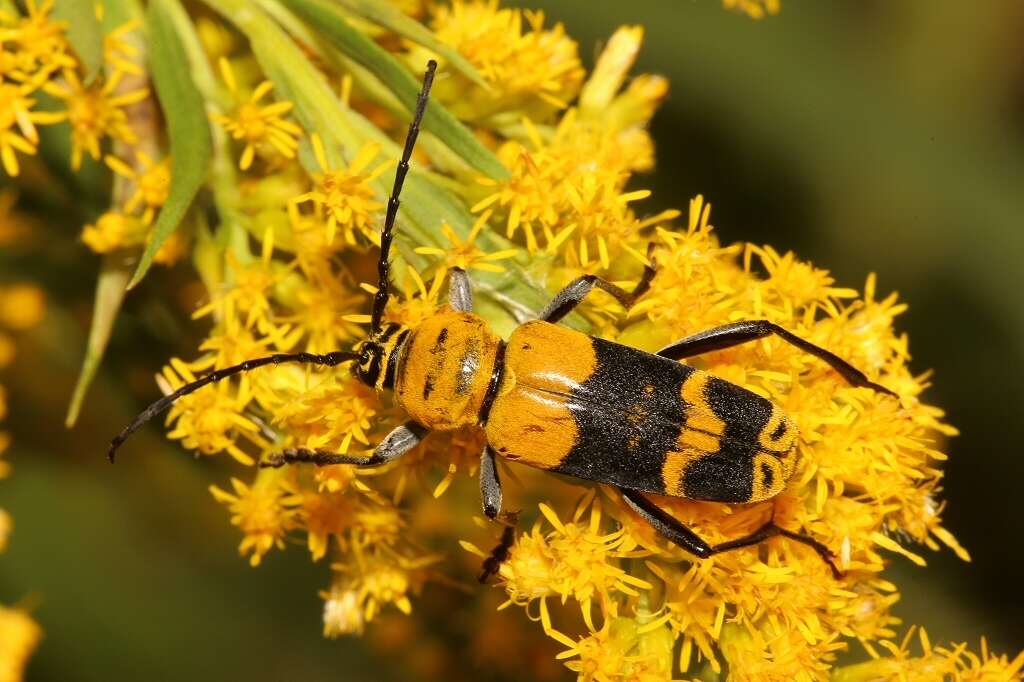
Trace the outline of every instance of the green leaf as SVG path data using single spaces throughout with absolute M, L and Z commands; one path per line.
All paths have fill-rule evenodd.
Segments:
M 172 20 L 173 4 L 178 0 L 153 0 L 147 12 L 146 23 L 149 42 L 151 72 L 157 95 L 167 120 L 170 152 L 172 159 L 172 180 L 167 199 L 157 219 L 152 237 L 128 286 L 129 290 L 137 285 L 148 270 L 157 251 L 179 226 L 206 175 L 211 155 L 211 135 L 202 99 L 192 79 L 190 67 Z
M 54 18 L 60 21 L 67 22 L 66 35 L 71 45 L 74 49 L 85 71 L 85 81 L 90 80 L 103 64 L 103 32 L 100 23 L 97 19 L 93 3 L 80 0 L 56 0 L 52 12 Z
M 335 47 L 370 71 L 393 91 L 409 112 L 413 111 L 419 90 L 420 84 L 397 59 L 368 37 L 350 25 L 342 11 L 323 0 L 281 0 L 317 29 Z M 440 139 L 471 166 L 495 179 L 503 179 L 509 176 L 508 171 L 491 151 L 484 147 L 460 121 L 437 101 L 431 101 L 425 113 L 423 127 Z
M 432 32 L 423 25 L 404 13 L 394 5 L 373 0 L 336 0 L 339 4 L 354 14 L 368 21 L 391 31 L 438 54 L 467 77 L 485 89 L 490 87 L 473 65 L 456 50 L 438 40 Z
M 126 294 L 126 283 L 135 264 L 135 257 L 127 257 L 123 254 L 112 254 L 105 257 L 97 283 L 95 299 L 86 353 L 72 397 L 66 417 L 65 423 L 68 428 L 73 427 L 77 420 L 86 393 L 98 369 L 109 340 L 114 323 Z

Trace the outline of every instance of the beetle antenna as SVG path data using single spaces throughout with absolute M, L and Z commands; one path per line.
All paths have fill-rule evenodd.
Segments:
M 399 197 L 409 168 L 409 163 L 428 101 L 428 97 L 437 65 L 436 61 L 430 60 L 423 80 L 423 84 L 417 100 L 414 115 L 409 127 L 402 156 L 397 168 L 393 188 L 387 204 L 385 220 L 380 239 L 380 257 L 378 263 L 379 284 L 374 299 L 371 320 L 371 338 L 381 330 L 381 323 L 389 295 L 390 282 L 389 275 L 390 268 L 389 255 L 397 213 L 400 205 Z
M 207 385 L 238 374 L 267 365 L 292 362 L 332 366 L 336 366 L 344 362 L 360 359 L 358 353 L 346 351 L 335 351 L 325 354 L 313 354 L 304 352 L 275 354 L 246 361 L 240 364 L 210 372 L 199 379 L 185 385 L 153 403 L 139 414 L 112 440 L 108 453 L 108 458 L 113 464 L 116 451 L 128 437 L 149 420 L 169 407 L 179 398 L 190 394 Z

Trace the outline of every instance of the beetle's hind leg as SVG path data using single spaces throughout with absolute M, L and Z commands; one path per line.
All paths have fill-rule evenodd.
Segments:
M 300 463 L 310 463 L 320 466 L 339 464 L 352 464 L 361 467 L 372 467 L 384 465 L 399 458 L 421 442 L 429 430 L 411 421 L 396 428 L 379 444 L 370 457 L 359 457 L 320 450 L 313 450 L 302 448 L 287 449 L 271 455 L 259 465 L 263 468 L 278 468 L 287 464 Z
M 747 536 L 713 546 L 703 539 L 692 530 L 660 508 L 639 492 L 620 488 L 623 498 L 630 507 L 661 534 L 671 541 L 699 558 L 706 558 L 718 553 L 755 545 L 776 536 L 783 536 L 812 548 L 828 566 L 836 579 L 842 578 L 843 574 L 835 564 L 835 555 L 823 544 L 807 536 L 778 527 L 771 520 Z
M 657 355 L 677 360 L 731 347 L 773 335 L 825 362 L 838 372 L 850 385 L 857 387 L 866 387 L 895 397 L 899 397 L 895 392 L 879 384 L 870 381 L 864 373 L 830 351 L 807 341 L 799 337 L 778 325 L 766 320 L 732 322 L 731 323 L 703 331 L 684 338 L 658 351 Z
M 835 563 L 835 555 L 822 543 L 808 536 L 781 528 L 772 521 L 768 522 L 747 536 L 713 546 L 713 554 L 758 544 L 772 537 L 782 536 L 805 545 L 814 550 L 829 567 L 835 579 L 841 579 L 844 574 Z
M 608 281 L 594 275 L 584 275 L 575 279 L 562 289 L 540 314 L 541 320 L 553 323 L 559 321 L 573 310 L 596 287 L 610 294 L 626 309 L 631 308 L 638 298 L 648 291 L 656 271 L 656 264 L 651 255 L 652 250 L 648 249 L 649 263 L 645 268 L 640 280 L 633 291 L 629 292 Z

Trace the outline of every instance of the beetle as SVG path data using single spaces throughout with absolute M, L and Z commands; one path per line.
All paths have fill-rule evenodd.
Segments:
M 739 386 L 678 361 L 773 335 L 827 363 L 850 384 L 897 396 L 836 355 L 766 320 L 734 322 L 689 336 L 653 354 L 585 334 L 557 324 L 596 288 L 607 292 L 627 310 L 650 286 L 657 266 L 652 258 L 632 292 L 594 275 L 583 275 L 566 285 L 536 318 L 517 327 L 505 342 L 473 311 L 471 282 L 463 269 L 451 269 L 448 304 L 414 328 L 383 321 L 391 290 L 389 256 L 402 189 L 436 69 L 433 60 L 428 65 L 390 195 L 380 239 L 379 284 L 373 300 L 369 337 L 350 352 L 273 354 L 214 371 L 160 399 L 143 411 L 110 442 L 109 459 L 132 433 L 179 398 L 212 383 L 268 364 L 295 363 L 332 366 L 352 361 L 356 377 L 378 391 L 392 390 L 410 419 L 386 436 L 369 457 L 305 449 L 287 449 L 260 463 L 275 468 L 289 463 L 342 464 L 373 468 L 393 462 L 417 445 L 432 430 L 452 430 L 468 426 L 483 428 L 486 438 L 479 470 L 483 513 L 496 520 L 502 506 L 502 489 L 496 465 L 496 457 L 618 488 L 624 502 L 667 539 L 700 558 L 755 544 L 779 535 L 811 547 L 840 578 L 831 550 L 813 538 L 779 527 L 771 520 L 747 536 L 713 546 L 648 498 L 649 494 L 726 503 L 755 503 L 778 496 L 794 470 L 798 432 L 794 423 L 776 404 Z

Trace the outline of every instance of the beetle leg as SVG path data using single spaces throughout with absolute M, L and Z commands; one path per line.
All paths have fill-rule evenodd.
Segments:
M 672 542 L 700 558 L 706 558 L 712 555 L 715 550 L 692 530 L 657 506 L 641 493 L 631 490 L 619 488 L 623 498 L 630 507 L 661 534 Z
M 840 579 L 843 575 L 834 562 L 834 554 L 823 544 L 807 536 L 781 528 L 771 520 L 752 533 L 741 538 L 712 546 L 685 525 L 667 513 L 639 492 L 620 488 L 620 492 L 628 505 L 665 537 L 682 548 L 700 558 L 706 558 L 714 554 L 754 545 L 776 536 L 780 535 L 805 545 L 813 549 L 829 567 L 835 578 Z
M 305 462 L 321 466 L 340 464 L 352 464 L 362 467 L 374 467 L 383 465 L 395 460 L 413 448 L 425 437 L 429 430 L 411 421 L 394 429 L 375 449 L 369 458 L 336 453 L 318 449 L 292 448 L 271 455 L 264 461 L 260 462 L 261 468 L 278 468 L 286 464 Z
M 717 545 L 712 548 L 713 553 L 718 553 L 757 544 L 772 537 L 782 536 L 805 545 L 813 549 L 829 567 L 836 579 L 841 579 L 844 575 L 834 563 L 835 555 L 822 543 L 808 536 L 781 528 L 772 521 L 769 521 L 749 535 Z
M 677 360 L 731 347 L 771 335 L 777 336 L 788 343 L 824 361 L 834 369 L 851 385 L 857 387 L 866 387 L 898 398 L 896 393 L 885 387 L 869 380 L 865 374 L 838 356 L 793 334 L 780 326 L 765 320 L 735 322 L 717 327 L 694 334 L 661 349 L 657 355 Z
M 482 451 L 479 472 L 481 496 L 483 512 L 488 518 L 494 520 L 500 511 L 502 504 L 502 488 L 496 464 L 494 451 L 486 445 Z
M 575 279 L 562 289 L 540 314 L 540 319 L 552 323 L 559 321 L 570 312 L 596 287 L 612 295 L 624 308 L 629 309 L 636 301 L 642 295 L 649 289 L 656 270 L 656 264 L 652 258 L 645 268 L 642 277 L 631 293 L 608 281 L 594 275 L 584 275 Z
M 452 309 L 459 312 L 472 312 L 473 304 L 471 283 L 467 274 L 462 268 L 454 267 L 449 270 L 449 303 Z

